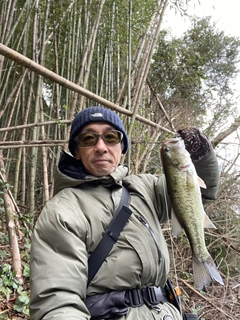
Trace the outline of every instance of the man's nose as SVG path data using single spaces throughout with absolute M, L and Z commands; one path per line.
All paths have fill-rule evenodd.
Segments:
M 107 150 L 107 147 L 104 141 L 101 137 L 99 137 L 97 142 L 95 146 L 95 149 L 98 150 Z

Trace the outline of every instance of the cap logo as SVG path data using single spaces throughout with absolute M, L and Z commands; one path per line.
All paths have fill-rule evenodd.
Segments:
M 102 120 L 103 118 L 103 114 L 101 113 L 94 113 L 90 115 L 90 119 L 93 120 Z

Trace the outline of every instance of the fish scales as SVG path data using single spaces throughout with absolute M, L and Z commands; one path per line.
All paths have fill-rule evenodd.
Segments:
M 172 232 L 174 236 L 178 236 L 182 229 L 184 229 L 190 244 L 192 251 L 193 274 L 195 284 L 198 290 L 202 290 L 204 286 L 209 286 L 213 279 L 222 285 L 223 285 L 222 279 L 215 265 L 215 264 L 206 247 L 204 235 L 204 226 L 211 227 L 215 227 L 207 216 L 203 207 L 199 183 L 202 187 L 206 187 L 203 181 L 198 177 L 194 166 L 191 159 L 190 155 L 185 148 L 184 141 L 180 138 L 171 138 L 163 141 L 160 151 L 163 168 L 165 174 L 168 193 L 173 207 L 172 220 Z
M 192 183 L 188 177 L 189 172 L 184 170 L 174 173 L 174 169 L 173 172 L 168 175 L 171 179 L 167 180 L 167 185 L 174 210 L 180 221 L 180 224 L 186 226 L 186 233 L 188 234 L 188 238 L 191 240 L 193 249 L 195 249 L 196 256 L 203 255 L 204 242 L 204 238 L 202 237 L 202 233 L 197 232 L 199 224 L 203 224 L 203 220 L 197 215 L 195 213 L 198 209 L 196 208 L 202 208 L 202 202 L 200 196 L 200 189 L 197 183 Z M 204 249 L 205 256 L 207 255 L 207 251 Z M 202 212 L 202 217 L 204 217 L 204 212 Z M 183 201 L 184 198 L 188 201 Z M 195 234 L 192 234 L 194 230 Z

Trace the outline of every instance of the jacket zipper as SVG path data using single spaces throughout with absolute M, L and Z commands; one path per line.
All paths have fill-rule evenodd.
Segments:
M 153 231 L 148 223 L 143 217 L 139 215 L 138 217 L 137 215 L 137 219 L 146 227 L 154 241 L 155 244 L 158 252 L 159 260 L 160 261 L 161 254 L 158 242 L 155 236 Z

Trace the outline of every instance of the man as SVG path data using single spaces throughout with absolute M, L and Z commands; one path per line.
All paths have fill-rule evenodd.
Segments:
M 70 153 L 61 152 L 55 176 L 55 195 L 45 206 L 36 224 L 33 236 L 31 252 L 31 303 L 30 307 L 32 320 L 73 320 L 97 319 L 157 320 L 182 319 L 181 315 L 165 296 L 165 286 L 169 270 L 169 255 L 160 224 L 169 218 L 171 205 L 167 195 L 163 177 L 157 177 L 148 174 L 128 175 L 128 168 L 120 163 L 121 155 L 128 151 L 128 137 L 120 119 L 113 111 L 100 107 L 90 107 L 79 113 L 72 122 L 69 144 Z M 219 177 L 218 165 L 216 157 L 206 137 L 195 129 L 186 129 L 178 133 L 186 139 L 186 148 L 194 150 L 193 156 L 198 171 L 208 187 L 203 195 L 206 201 L 214 199 L 216 195 Z M 101 239 L 119 205 L 122 192 L 122 186 L 126 187 L 130 195 L 129 205 L 132 215 L 100 268 L 88 286 L 88 259 Z M 134 294 L 140 295 L 154 287 L 160 295 L 159 303 L 154 305 L 150 303 L 136 303 Z

